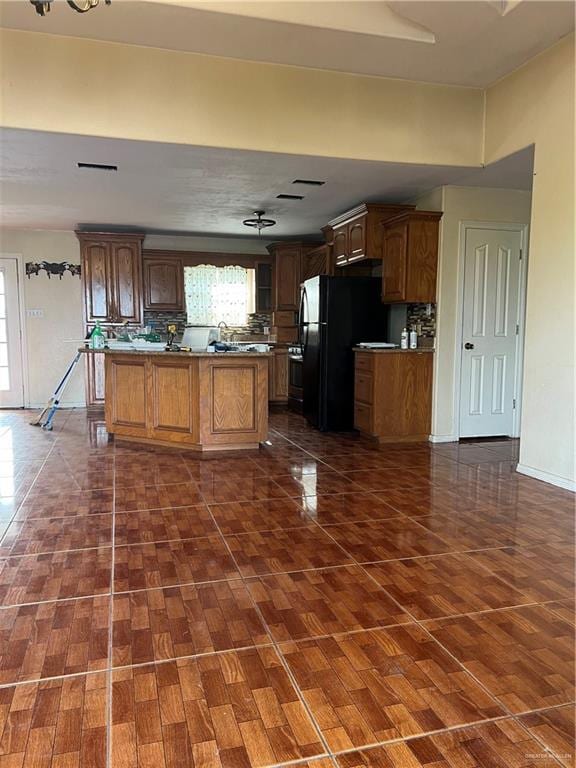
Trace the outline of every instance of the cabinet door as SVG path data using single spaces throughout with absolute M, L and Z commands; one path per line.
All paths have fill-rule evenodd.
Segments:
M 92 323 L 97 321 L 104 322 L 110 322 L 113 310 L 110 245 L 105 242 L 95 241 L 84 243 L 82 249 L 82 279 L 84 288 L 85 304 L 85 321 Z
M 406 223 L 385 227 L 383 242 L 382 294 L 382 301 L 387 302 L 401 302 L 406 300 L 406 275 L 407 259 L 408 227 Z
M 334 229 L 333 254 L 336 266 L 340 266 L 345 265 L 348 261 L 348 225 L 344 225 Z
M 434 303 L 436 299 L 436 285 L 438 250 L 439 224 L 438 220 L 428 220 L 414 219 L 410 224 L 407 264 L 406 295 L 406 300 L 415 303 Z
M 355 261 L 366 257 L 366 216 L 351 222 L 348 226 L 348 258 L 349 262 Z
M 105 399 L 105 354 L 101 353 L 89 353 L 85 355 L 86 359 L 86 407 L 103 406 Z
M 275 362 L 274 369 L 274 382 L 275 400 L 287 400 L 288 396 L 289 373 L 288 370 L 288 350 L 274 351 Z
M 141 255 L 140 243 L 136 241 L 132 242 L 111 243 L 113 284 L 114 288 L 114 322 L 128 322 L 138 324 L 142 321 Z
M 268 313 L 272 311 L 272 265 L 268 262 L 256 262 L 255 268 L 256 270 L 256 286 L 255 307 L 257 313 Z
M 175 311 L 184 311 L 184 295 L 183 284 L 184 268 L 182 258 L 168 258 L 166 259 L 144 259 L 143 266 L 144 308 L 148 310 Z
M 300 263 L 301 255 L 301 251 L 300 247 L 282 247 L 276 251 L 275 274 L 275 284 L 276 310 L 289 310 L 297 312 L 299 308 L 299 302 L 301 267 Z

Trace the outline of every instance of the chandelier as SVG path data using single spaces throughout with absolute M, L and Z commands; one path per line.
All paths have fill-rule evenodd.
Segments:
M 242 221 L 245 226 L 254 228 L 258 230 L 258 234 L 261 234 L 262 229 L 270 227 L 275 225 L 276 221 L 271 219 L 261 218 L 265 214 L 265 210 L 258 210 L 253 212 L 256 218 L 248 218 Z
M 80 13 L 84 13 L 94 8 L 99 4 L 99 0 L 67 0 L 68 5 L 76 11 Z M 30 2 L 35 8 L 38 15 L 43 16 L 50 11 L 53 0 L 30 0 Z M 112 0 L 105 0 L 105 5 L 110 5 Z

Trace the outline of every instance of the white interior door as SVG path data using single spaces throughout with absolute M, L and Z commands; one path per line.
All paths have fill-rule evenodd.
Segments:
M 460 410 L 460 437 L 491 436 L 514 436 L 514 420 L 517 356 L 519 352 L 521 255 L 522 235 L 520 231 L 477 228 L 466 228 L 465 239 Z
M 24 403 L 20 303 L 19 299 L 18 268 L 18 263 L 16 258 L 0 257 L 0 407 L 23 407 Z

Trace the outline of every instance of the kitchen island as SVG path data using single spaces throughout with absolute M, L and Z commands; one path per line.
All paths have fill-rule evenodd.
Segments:
M 268 435 L 268 353 L 248 353 L 168 352 L 161 350 L 107 350 L 105 354 L 105 411 L 107 431 L 122 440 L 203 451 L 212 451 L 256 449 Z

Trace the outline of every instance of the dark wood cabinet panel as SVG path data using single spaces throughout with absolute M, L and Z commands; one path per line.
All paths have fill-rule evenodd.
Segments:
M 300 286 L 302 279 L 302 270 L 305 257 L 308 252 L 317 246 L 317 244 L 300 242 L 292 242 L 288 243 L 275 243 L 268 246 L 268 250 L 273 258 L 273 332 L 278 342 L 284 343 L 296 342 L 298 335 L 297 323 L 300 300 Z
M 301 276 L 301 248 L 297 246 L 280 246 L 275 251 L 275 309 L 285 311 L 298 311 Z
M 137 324 L 142 323 L 142 276 L 141 272 L 142 266 L 140 241 L 128 241 L 124 243 L 111 242 L 111 254 L 113 281 L 114 309 L 114 322 L 127 322 Z
M 326 233 L 331 233 L 333 244 L 333 255 L 335 265 L 341 267 L 364 260 L 377 260 L 381 259 L 382 241 L 382 222 L 403 212 L 413 210 L 415 206 L 398 204 L 378 203 L 366 203 L 357 206 L 332 220 L 325 229 Z
M 433 353 L 428 351 L 356 353 L 355 380 L 355 428 L 383 442 L 428 440 L 431 423 Z M 366 357 L 371 357 L 372 370 L 367 370 Z
M 382 298 L 383 302 L 422 303 L 435 302 L 436 298 L 439 222 L 442 214 L 437 212 L 417 211 L 410 211 L 386 222 L 383 226 L 382 251 L 383 264 L 382 269 Z
M 110 254 L 108 244 L 104 242 L 86 243 L 82 256 L 82 275 L 84 290 L 85 322 L 107 322 L 112 312 L 112 300 L 111 291 L 112 283 Z
M 177 257 L 157 258 L 150 258 L 144 257 L 143 265 L 144 308 L 148 310 L 169 311 L 184 311 L 184 269 L 183 260 Z
M 408 225 L 404 223 L 385 228 L 383 242 L 382 290 L 382 301 L 399 302 L 405 301 L 406 289 L 406 260 L 408 229 Z
M 288 348 L 275 348 L 269 360 L 269 401 L 279 403 L 287 403 L 288 399 L 289 380 L 288 361 Z
M 88 233 L 78 232 L 81 250 L 82 278 L 84 293 L 84 316 L 86 323 L 99 322 L 105 324 L 128 322 L 138 324 L 142 323 L 142 261 L 141 248 L 143 235 L 123 235 L 112 233 Z
M 366 235 L 367 217 L 363 217 L 348 224 L 348 261 L 350 262 L 365 258 L 366 256 Z
M 345 265 L 348 261 L 348 225 L 343 226 L 334 229 L 333 240 L 333 253 L 335 262 L 337 266 Z
M 439 218 L 418 218 L 413 219 L 410 224 L 408 256 L 408 268 L 406 278 L 406 292 L 412 302 L 436 302 L 437 271 L 439 228 Z
M 104 405 L 105 397 L 105 355 L 102 353 L 93 353 L 85 355 L 86 363 L 85 394 L 87 407 L 100 407 Z
M 257 313 L 268 313 L 272 312 L 273 306 L 272 298 L 273 294 L 272 277 L 272 266 L 271 262 L 256 261 L 255 266 L 255 279 L 256 285 L 255 308 Z

